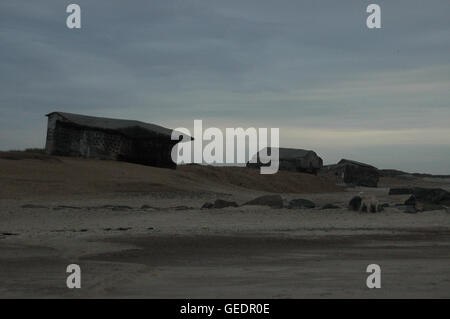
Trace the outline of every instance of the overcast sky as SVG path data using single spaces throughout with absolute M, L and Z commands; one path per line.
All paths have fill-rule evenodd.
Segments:
M 343 157 L 363 161 L 382 168 L 395 168 L 410 171 L 450 174 L 450 0 L 371 0 L 253 0 L 151 0 L 126 2 L 121 0 L 72 0 L 82 8 L 82 30 L 71 30 L 66 27 L 66 6 L 72 2 L 59 0 L 22 1 L 10 0 L 0 2 L 0 150 L 29 148 L 45 145 L 46 123 L 45 114 L 55 110 L 98 116 L 137 119 L 169 127 L 192 127 L 194 119 L 204 119 L 204 126 L 227 127 L 280 127 L 281 146 L 313 149 L 329 164 Z M 366 6 L 374 2 L 381 6 L 382 30 L 369 30 L 366 26 Z

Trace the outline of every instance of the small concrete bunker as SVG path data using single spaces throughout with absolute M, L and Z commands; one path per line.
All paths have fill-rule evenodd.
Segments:
M 171 160 L 171 151 L 173 146 L 179 142 L 171 139 L 172 130 L 156 125 L 133 120 L 124 120 L 89 116 L 60 112 L 53 112 L 46 115 L 48 119 L 48 124 L 46 144 L 46 153 L 51 155 L 81 157 L 123 161 L 165 168 L 176 168 L 176 164 Z
M 291 171 L 308 173 L 312 174 L 316 174 L 323 166 L 323 161 L 314 151 L 301 149 L 287 148 L 278 148 L 279 154 L 279 170 Z M 265 164 L 261 163 L 260 158 L 261 152 L 264 154 L 271 154 L 272 148 L 270 147 L 258 152 L 247 164 L 247 167 L 258 168 L 262 166 L 269 166 L 271 163 Z
M 363 163 L 352 160 L 345 159 L 341 159 L 337 164 L 331 165 L 324 167 L 323 171 L 327 173 L 331 173 L 337 176 L 343 183 L 348 184 L 352 184 L 356 186 L 377 187 L 380 175 L 377 168 L 368 164 Z

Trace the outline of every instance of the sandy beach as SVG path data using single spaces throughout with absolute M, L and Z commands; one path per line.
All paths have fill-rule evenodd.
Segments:
M 260 195 L 275 193 L 266 190 L 283 179 L 260 180 L 250 172 L 247 179 L 240 178 L 240 168 L 182 167 L 176 171 L 123 163 L 78 159 L 56 158 L 52 160 L 1 160 L 2 188 L 0 208 L 0 298 L 49 298 L 53 297 L 74 298 L 311 298 L 450 298 L 450 215 L 444 209 L 407 215 L 394 205 L 403 202 L 409 195 L 388 195 L 388 184 L 402 185 L 402 180 L 386 179 L 379 188 L 346 188 L 336 186 L 325 177 L 285 172 L 284 187 L 292 192 L 278 192 L 285 202 L 295 198 L 309 199 L 318 205 L 313 209 L 276 209 L 264 206 L 244 206 L 202 210 L 203 203 L 220 198 L 241 204 Z M 391 204 L 384 211 L 376 214 L 352 212 L 346 209 L 348 201 L 361 191 L 376 195 L 380 202 Z M 380 264 L 382 271 L 382 289 L 368 289 L 366 285 L 366 266 L 373 263 Z M 80 265 L 82 272 L 82 289 L 66 288 L 66 266 L 74 263 Z M 450 188 L 446 179 L 415 179 L 414 184 Z M 336 204 L 339 209 L 319 209 L 326 204 Z M 234 180 L 241 180 L 245 187 L 236 185 Z M 72 174 L 75 165 L 80 173 Z M 228 180 L 219 175 L 226 174 Z

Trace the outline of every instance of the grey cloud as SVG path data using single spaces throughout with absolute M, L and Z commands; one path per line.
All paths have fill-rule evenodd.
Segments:
M 196 118 L 215 118 L 232 126 L 237 121 L 274 123 L 271 126 L 292 126 L 337 129 L 385 130 L 412 128 L 422 129 L 445 128 L 449 115 L 450 51 L 450 2 L 446 0 L 420 1 L 401 0 L 395 1 L 377 0 L 382 8 L 382 30 L 368 30 L 365 26 L 365 7 L 373 1 L 302 1 L 168 0 L 134 1 L 130 4 L 119 0 L 107 1 L 76 0 L 82 9 L 82 29 L 76 31 L 65 28 L 65 2 L 54 0 L 28 1 L 17 0 L 0 3 L 0 105 L 1 149 L 35 146 L 45 129 L 45 113 L 56 109 L 98 115 L 140 119 L 158 123 L 185 122 L 189 124 Z M 14 139 L 4 135 L 9 128 L 16 131 Z

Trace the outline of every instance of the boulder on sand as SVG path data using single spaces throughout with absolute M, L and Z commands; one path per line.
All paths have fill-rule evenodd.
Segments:
M 215 204 L 208 202 L 206 203 L 200 208 L 205 209 L 209 209 L 216 208 L 221 209 L 219 208 L 234 207 L 238 207 L 238 205 L 236 202 L 223 200 L 222 199 L 218 199 L 213 203 Z
M 282 208 L 283 206 L 283 200 L 281 196 L 279 195 L 265 195 L 256 198 L 250 201 L 243 204 L 244 205 L 249 205 L 268 206 L 274 208 Z
M 358 211 L 359 211 L 360 208 L 362 203 L 362 198 L 359 196 L 355 196 L 349 201 L 348 208 L 349 210 Z
M 450 205 L 450 192 L 440 188 L 428 188 L 414 187 L 412 193 L 415 197 L 417 201 L 443 205 L 447 205 L 446 206 Z
M 288 207 L 290 209 L 310 209 L 315 208 L 316 205 L 311 201 L 304 199 L 294 199 L 290 201 Z
M 410 206 L 414 206 L 416 210 L 421 211 L 426 211 L 446 209 L 444 207 L 450 205 L 450 192 L 439 188 L 424 188 L 416 187 L 412 189 L 412 195 L 406 200 L 404 204 Z
M 415 206 L 417 201 L 416 202 L 416 197 L 413 195 L 411 195 L 404 203 L 404 205 L 413 206 Z
M 210 209 L 214 208 L 214 204 L 210 202 L 207 202 L 202 205 L 201 209 Z

